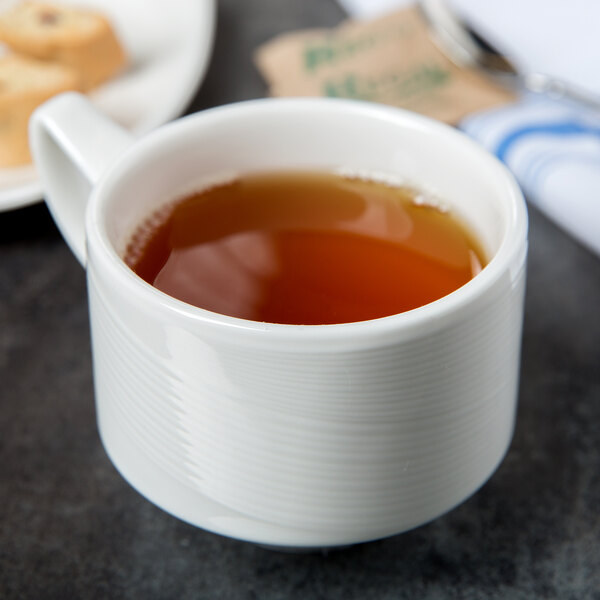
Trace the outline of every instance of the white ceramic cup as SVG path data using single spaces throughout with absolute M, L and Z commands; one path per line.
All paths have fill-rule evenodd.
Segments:
M 462 502 L 483 484 L 501 462 L 512 437 L 516 405 L 527 241 L 527 218 L 523 198 L 512 177 L 498 161 L 456 130 L 418 115 L 379 105 L 331 99 L 267 99 L 214 108 L 176 121 L 135 142 L 119 128 L 98 114 L 82 96 L 67 93 L 43 105 L 31 119 L 31 146 L 52 213 L 75 255 L 87 269 L 97 416 L 104 448 L 122 475 L 148 499 L 178 517 L 213 532 L 265 544 L 300 547 L 345 545 L 392 535 L 427 522 Z M 237 319 L 193 307 L 160 292 L 134 274 L 121 260 L 131 234 L 144 218 L 167 201 L 234 173 L 280 169 L 345 169 L 389 176 L 422 187 L 444 200 L 472 226 L 492 260 L 471 282 L 442 299 L 403 314 L 357 323 L 316 326 L 277 325 Z

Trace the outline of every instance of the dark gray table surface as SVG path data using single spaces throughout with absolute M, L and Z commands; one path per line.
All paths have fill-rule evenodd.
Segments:
M 514 440 L 505 461 L 484 488 L 459 507 L 428 525 L 398 536 L 326 554 L 283 554 L 208 533 L 176 520 L 142 498 L 117 474 L 101 446 L 95 424 L 86 294 L 84 274 L 57 231 L 43 203 L 0 215 L 0 598 L 288 599 L 509 598 L 600 599 L 600 260 L 570 239 L 533 208 L 530 213 L 530 253 L 518 419 Z M 251 60 L 252 49 L 281 31 L 335 24 L 344 16 L 333 0 L 221 0 L 214 57 L 206 79 L 187 111 L 265 95 L 265 87 Z

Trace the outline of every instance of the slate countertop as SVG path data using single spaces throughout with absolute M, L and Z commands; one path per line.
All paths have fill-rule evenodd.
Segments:
M 176 520 L 142 498 L 115 472 L 100 443 L 95 423 L 88 320 L 84 273 L 62 240 L 43 203 L 28 208 L 0 214 L 0 599 L 69 599 L 73 598 L 214 599 L 438 599 L 600 599 L 600 260 L 570 239 L 535 210 L 530 209 L 530 251 L 518 419 L 514 440 L 505 461 L 484 488 L 449 514 L 406 534 L 325 554 L 285 554 L 208 533 Z M 344 16 L 333 0 L 220 0 L 216 43 L 209 74 L 187 112 L 265 95 L 265 86 L 251 62 L 252 49 L 281 31 L 337 24 Z

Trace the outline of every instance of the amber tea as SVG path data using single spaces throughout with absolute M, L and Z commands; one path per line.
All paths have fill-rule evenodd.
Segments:
M 474 236 L 456 217 L 423 198 L 418 192 L 374 181 L 328 173 L 276 172 L 244 175 L 235 180 L 206 189 L 171 204 L 155 214 L 136 231 L 128 247 L 125 260 L 138 275 L 158 289 L 184 302 L 228 316 L 273 323 L 314 325 L 362 321 L 391 315 L 419 307 L 449 294 L 473 278 L 485 263 L 484 255 Z

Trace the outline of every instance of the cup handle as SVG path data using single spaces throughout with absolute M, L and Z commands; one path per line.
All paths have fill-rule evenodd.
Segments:
M 85 216 L 88 200 L 93 187 L 109 165 L 133 143 L 133 136 L 98 111 L 86 97 L 76 92 L 69 92 L 54 97 L 36 109 L 30 120 L 29 137 L 32 156 L 43 186 L 46 202 L 54 220 L 75 256 L 85 268 L 86 263 Z

